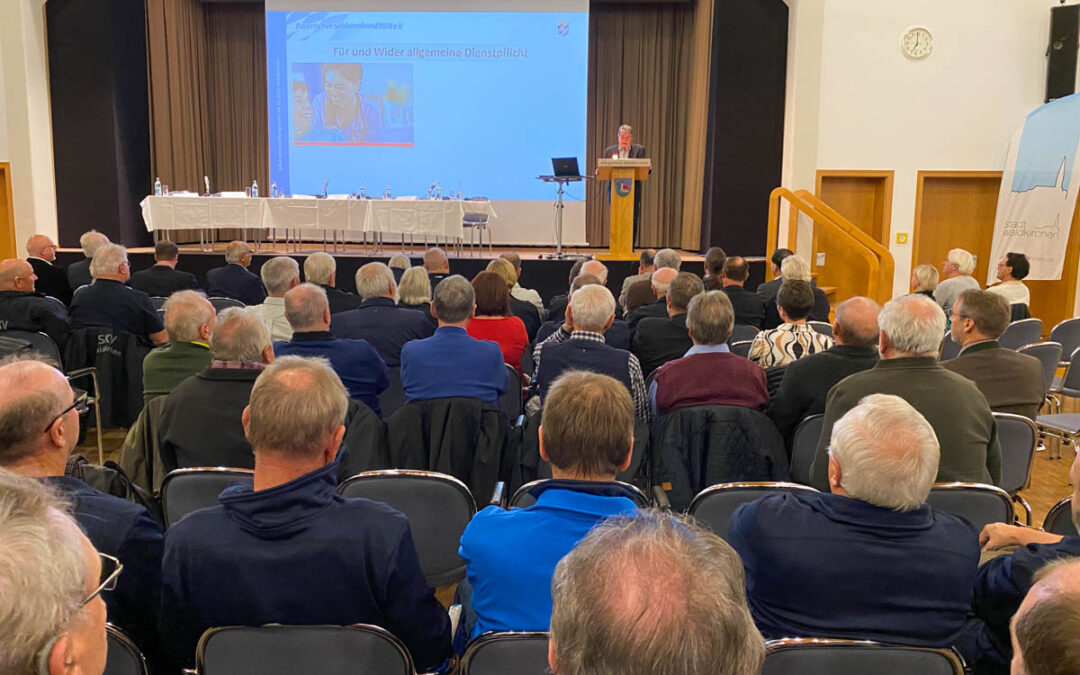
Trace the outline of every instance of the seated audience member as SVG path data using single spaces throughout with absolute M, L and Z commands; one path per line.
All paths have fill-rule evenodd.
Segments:
M 1006 663 L 1010 652 L 1010 623 L 1043 568 L 1059 560 L 1080 556 L 1080 536 L 1061 536 L 1030 527 L 994 523 L 985 526 L 979 537 L 986 555 L 1000 553 L 985 562 L 979 567 L 973 602 L 975 614 L 986 622 L 993 634 L 995 645 Z M 1080 525 L 1080 454 L 1071 465 L 1069 480 L 1072 486 L 1072 519 L 1075 526 Z
M 389 370 L 376 350 L 365 339 L 336 339 L 330 331 L 331 317 L 325 289 L 307 282 L 288 291 L 284 296 L 285 315 L 293 331 L 291 340 L 287 342 L 274 342 L 275 357 L 288 356 L 317 357 L 326 358 L 347 389 L 350 397 L 361 401 L 377 414 L 381 414 L 377 395 L 389 386 Z
M 925 295 L 932 298 L 939 282 L 939 272 L 935 266 L 926 264 L 916 266 L 913 270 L 910 283 L 911 289 L 911 293 Z
M 604 334 L 605 344 L 619 349 L 630 351 L 630 329 L 624 320 L 616 318 L 608 330 Z M 566 325 L 571 332 L 572 328 L 567 325 L 565 319 L 565 305 L 560 312 L 560 318 L 556 320 L 549 320 L 542 324 L 534 339 L 535 344 L 542 342 Z M 572 281 L 568 297 L 572 297 L 573 292 L 586 285 L 601 285 L 599 279 L 590 274 L 581 274 Z
M 429 276 L 432 287 L 436 287 L 438 283 L 450 275 L 450 268 L 448 258 L 446 254 L 441 248 L 433 247 L 424 253 L 422 266 L 427 272 Z
M 176 270 L 179 256 L 179 247 L 171 241 L 160 241 L 155 244 L 154 252 L 155 263 L 151 268 L 133 273 L 131 281 L 132 287 L 145 293 L 150 296 L 163 297 L 168 297 L 176 291 L 199 288 L 194 275 L 189 273 Z
M 624 279 L 618 301 L 618 305 L 624 310 L 624 314 L 629 314 L 630 310 L 628 309 L 626 304 L 629 288 L 636 283 L 642 281 L 647 281 L 656 268 L 654 261 L 656 250 L 650 248 L 641 251 L 636 274 L 629 275 Z
M 638 314 L 639 309 L 651 305 L 655 305 L 658 298 L 663 298 L 667 285 L 675 275 L 670 272 L 662 273 L 663 282 L 658 284 L 653 281 L 656 273 L 663 269 L 673 270 L 676 274 L 681 266 L 681 258 L 677 252 L 669 248 L 659 250 L 654 257 L 655 269 L 648 279 L 633 283 L 627 290 L 626 309 L 626 319 L 632 330 L 635 326 L 634 316 Z M 655 307 L 644 315 L 650 316 L 661 316 L 665 315 Z
M 646 317 L 639 322 L 634 337 L 634 354 L 638 357 L 644 373 L 650 373 L 669 361 L 683 357 L 693 344 L 687 330 L 687 309 L 692 298 L 704 291 L 700 277 L 688 272 L 680 272 L 668 287 L 665 297 L 667 317 Z
M 413 267 L 402 274 L 398 290 L 398 306 L 421 311 L 435 324 L 435 319 L 431 312 L 432 287 L 430 278 L 422 267 Z
M 954 248 L 947 255 L 947 259 L 942 265 L 942 279 L 933 293 L 934 298 L 948 316 L 955 300 L 964 290 L 981 289 L 979 282 L 971 276 L 975 269 L 976 264 L 973 255 L 964 249 Z
M 209 368 L 183 381 L 169 395 L 164 403 L 158 428 L 161 458 L 166 471 L 176 468 L 200 466 L 253 467 L 253 458 L 240 421 L 240 416 L 249 399 L 251 388 L 262 369 L 274 360 L 269 334 L 261 319 L 248 309 L 230 308 L 220 313 L 210 341 L 210 349 L 213 360 Z
M 1001 347 L 996 340 L 1010 323 L 1010 306 L 1003 296 L 987 291 L 973 289 L 962 292 L 954 302 L 952 309 L 950 335 L 952 340 L 963 346 L 958 357 L 941 363 L 942 367 L 959 374 L 974 382 L 985 397 L 992 411 L 1023 415 L 1034 421 L 1044 401 L 1046 388 L 1041 361 L 1034 357 Z
M 554 296 L 548 305 L 546 317 L 548 321 L 553 321 L 560 322 L 564 319 L 564 315 L 570 294 L 573 291 L 569 290 L 567 294 Z M 580 275 L 582 267 L 586 261 L 585 259 L 577 259 L 572 266 L 568 280 L 568 289 L 573 286 L 575 279 Z
M 534 339 L 541 325 L 541 315 L 534 305 L 527 301 L 517 299 L 511 294 L 509 298 L 511 315 L 521 320 L 525 328 L 527 336 L 530 342 Z M 505 259 L 499 258 L 490 262 L 486 267 L 486 271 L 495 273 L 505 282 L 509 294 L 516 283 L 517 276 L 511 263 Z
M 317 252 L 307 256 L 304 261 L 303 268 L 305 281 L 322 287 L 326 294 L 331 314 L 335 314 L 358 307 L 362 302 L 359 296 L 336 287 L 336 261 L 330 254 L 323 252 Z
M 434 333 L 435 328 L 430 318 L 410 308 L 398 306 L 396 302 L 397 288 L 391 271 L 384 263 L 368 263 L 359 268 L 355 278 L 357 290 L 363 302 L 356 308 L 334 316 L 331 329 L 335 336 L 341 338 L 364 339 L 376 349 L 389 368 L 400 367 L 402 346 L 409 341 L 429 337 Z
M 191 667 L 200 634 L 214 626 L 261 626 L 266 624 L 321 625 L 378 624 L 402 640 L 421 673 L 438 666 L 450 653 L 449 618 L 423 577 L 407 519 L 387 505 L 364 499 L 346 499 L 337 494 L 338 452 L 343 438 L 348 399 L 344 386 L 324 360 L 285 356 L 260 373 L 242 417 L 244 429 L 254 451 L 254 486 L 233 485 L 220 494 L 220 504 L 189 515 L 168 529 L 163 563 L 162 628 L 176 667 Z
M 794 252 L 786 248 L 780 248 L 775 250 L 770 259 L 770 267 L 773 279 L 762 283 L 757 287 L 756 291 L 765 301 L 767 306 L 775 304 L 776 299 L 780 286 L 783 281 L 782 270 L 781 266 L 784 259 L 794 254 Z
M 112 561 L 101 557 L 71 517 L 64 501 L 36 482 L 0 470 L 0 585 L 4 619 L 3 634 L 0 638 L 0 672 L 13 675 L 101 675 L 105 668 L 107 652 L 106 629 L 106 608 L 101 591 L 101 578 L 107 575 L 110 584 L 115 582 L 119 571 Z
M 250 306 L 262 303 L 267 294 L 263 283 L 258 276 L 248 271 L 252 258 L 250 247 L 244 241 L 231 241 L 225 249 L 226 265 L 207 271 L 207 290 L 209 297 L 225 297 L 234 299 Z
M 732 405 L 761 410 L 768 404 L 769 398 L 764 371 L 748 360 L 731 353 L 727 345 L 733 326 L 733 310 L 729 299 L 721 291 L 709 291 L 692 297 L 685 320 L 692 345 L 683 357 L 664 363 L 657 372 L 650 388 L 649 395 L 654 416 L 687 407 L 710 405 Z
M 1080 603 L 1080 564 L 1073 559 L 1056 564 L 1041 575 L 1017 613 L 1013 628 L 1015 650 L 1011 665 L 1012 675 L 1063 675 L 1080 672 Z
M 46 333 L 62 351 L 67 340 L 69 332 L 67 309 L 60 303 L 35 290 L 36 275 L 28 262 L 13 258 L 0 261 L 0 330 L 19 330 Z
M 711 247 L 706 251 L 704 263 L 704 268 L 705 274 L 702 280 L 705 290 L 722 290 L 723 285 L 722 278 L 724 268 L 728 259 L 725 251 L 719 247 Z
M 987 288 L 987 291 L 1000 295 L 1011 305 L 1016 304 L 1030 305 L 1030 292 L 1022 280 L 1028 276 L 1030 269 L 1030 264 L 1025 254 L 1009 252 L 997 263 L 996 277 L 1000 282 Z
M 400 283 L 403 273 L 412 267 L 410 259 L 406 256 L 402 254 L 396 254 L 389 259 L 388 266 L 394 275 L 396 283 Z
M 0 466 L 9 471 L 50 485 L 73 504 L 73 516 L 99 552 L 119 558 L 125 570 L 115 588 L 106 591 L 102 596 L 108 606 L 110 621 L 124 629 L 151 658 L 156 658 L 156 599 L 160 586 L 160 565 L 162 553 L 162 533 L 144 508 L 130 501 L 99 492 L 77 478 L 65 476 L 66 462 L 77 443 L 80 429 L 79 414 L 87 409 L 85 391 L 76 396 L 62 372 L 42 362 L 29 360 L 10 363 L 0 369 Z M 5 613 L 4 632 L 11 629 Z M 3 593 L 5 607 L 12 596 Z M 12 552 L 5 547 L 3 557 Z
M 47 235 L 35 234 L 29 238 L 26 245 L 27 259 L 37 277 L 36 287 L 39 292 L 57 299 L 66 305 L 70 303 L 72 290 L 67 280 L 66 271 L 54 265 L 56 258 L 56 245 Z
M 169 340 L 161 319 L 147 294 L 124 285 L 130 277 L 130 268 L 126 249 L 122 246 L 107 243 L 96 250 L 90 268 L 94 281 L 88 286 L 83 287 L 74 294 L 69 313 L 72 328 L 97 327 L 110 328 L 132 334 L 156 346 L 164 344 Z
M 778 327 L 763 331 L 755 337 L 749 351 L 748 358 L 764 368 L 788 365 L 802 358 L 828 350 L 833 346 L 833 338 L 818 332 L 807 323 L 807 318 L 812 309 L 814 296 L 810 284 L 804 281 L 785 280 L 777 296 L 777 306 L 782 322 Z
M 530 412 L 536 412 L 546 399 L 548 390 L 559 376 L 568 370 L 585 370 L 610 376 L 623 384 L 631 394 L 637 419 L 649 422 L 651 415 L 640 364 L 636 356 L 627 351 L 608 346 L 604 340 L 604 334 L 614 322 L 615 301 L 610 291 L 601 285 L 585 285 L 575 292 L 566 311 L 566 325 L 534 348 L 534 375 L 531 388 L 537 396 L 536 403 L 530 402 Z
M 89 230 L 80 236 L 79 243 L 85 258 L 70 265 L 66 269 L 66 275 L 69 286 L 72 292 L 85 285 L 90 285 L 94 281 L 90 269 L 91 262 L 97 250 L 101 247 L 110 243 L 107 236 L 95 230 Z
M 813 297 L 813 303 L 807 317 L 807 321 L 817 321 L 828 322 L 830 318 L 830 304 L 823 290 L 818 287 L 812 277 L 809 264 L 801 255 L 792 254 L 785 257 L 780 264 L 783 281 L 803 281 L 809 283 Z M 777 302 L 767 300 L 765 307 L 765 317 L 762 324 L 762 329 L 772 329 L 780 325 L 783 321 L 779 314 Z
M 632 334 L 642 319 L 650 317 L 655 318 L 667 318 L 667 289 L 680 273 L 676 270 L 668 267 L 660 267 L 652 275 L 649 282 L 653 293 L 653 300 L 646 304 L 639 305 L 626 319 Z
M 469 322 L 466 328 L 468 335 L 478 340 L 486 340 L 496 343 L 499 347 L 505 363 L 521 373 L 521 358 L 530 343 L 524 323 L 511 313 L 509 288 L 502 277 L 494 272 L 480 272 L 472 281 L 476 305 L 475 314 Z
M 516 279 L 511 290 L 512 298 L 532 304 L 536 309 L 541 318 L 544 312 L 544 308 L 542 299 L 540 295 L 536 290 L 525 288 L 520 285 L 520 279 L 522 272 L 522 265 L 520 256 L 515 252 L 504 252 L 498 257 L 510 263 L 513 267 Z
M 210 342 L 216 321 L 216 312 L 207 299 L 198 291 L 175 291 L 164 304 L 164 324 L 170 340 L 168 344 L 154 349 L 143 360 L 143 392 L 146 399 L 169 393 L 186 379 L 210 367 L 212 360 Z
M 734 310 L 735 324 L 748 325 L 761 329 L 766 311 L 765 306 L 765 301 L 759 294 L 745 290 L 744 285 L 749 275 L 749 266 L 743 257 L 734 256 L 726 259 L 723 265 L 722 270 L 717 281 L 722 285 L 722 289 L 731 302 Z
M 595 528 L 557 565 L 552 584 L 553 609 L 551 619 L 549 658 L 550 671 L 556 675 L 655 675 L 663 672 L 684 675 L 759 675 L 764 660 L 765 646 L 747 606 L 743 568 L 736 553 L 722 539 L 679 516 L 651 509 L 631 516 L 609 518 Z
M 848 376 L 830 390 L 826 400 L 823 427 L 812 472 L 812 485 L 821 490 L 829 487 L 827 451 L 832 425 L 867 395 L 879 393 L 900 396 L 916 409 L 932 426 L 940 443 L 941 453 L 937 482 L 957 481 L 1001 484 L 1001 452 L 994 419 L 984 397 L 971 381 L 940 366 L 937 357 L 946 319 L 939 306 L 921 294 L 897 297 L 885 304 L 878 318 L 880 359 L 872 368 Z
M 607 516 L 636 511 L 635 503 L 626 497 L 591 493 L 588 486 L 563 483 L 541 492 L 534 506 L 507 511 L 497 506 L 488 507 L 476 515 L 462 534 L 459 553 L 465 561 L 476 623 L 470 634 L 474 638 L 488 631 L 547 631 L 551 614 L 551 577 L 559 560 L 568 553 L 589 530 Z M 541 458 L 551 463 L 552 477 L 558 481 L 609 483 L 631 463 L 634 421 L 633 404 L 624 386 L 610 377 L 593 373 L 571 371 L 564 374 L 551 386 L 542 417 L 539 442 Z
M 268 294 L 261 304 L 252 306 L 251 310 L 264 321 L 270 333 L 271 341 L 286 341 L 291 338 L 292 330 L 285 316 L 284 297 L 285 293 L 299 284 L 299 265 L 293 258 L 286 256 L 277 256 L 264 263 L 260 270 L 260 276 Z
M 470 337 L 466 328 L 476 308 L 476 300 L 473 286 L 461 275 L 452 275 L 436 285 L 432 309 L 438 321 L 438 328 L 431 337 L 410 342 L 403 346 L 401 352 L 401 381 L 407 401 L 457 397 L 476 398 L 498 408 L 500 396 L 507 391 L 509 380 L 499 345 Z
M 767 412 L 785 439 L 790 449 L 796 428 L 803 419 L 812 415 L 824 413 L 827 395 L 832 387 L 849 375 L 871 368 L 878 362 L 878 318 L 881 308 L 875 301 L 864 297 L 853 297 L 837 306 L 833 326 L 834 346 L 826 351 L 811 355 L 789 364 Z
M 865 397 L 837 421 L 826 441 L 829 446 L 828 478 L 831 494 L 797 490 L 740 505 L 732 516 L 727 538 L 744 562 L 751 611 L 766 640 L 790 636 L 870 640 L 933 648 L 956 647 L 970 665 L 980 660 L 986 647 L 986 625 L 971 616 L 971 596 L 980 554 L 976 534 L 965 520 L 925 504 L 938 472 L 939 446 L 932 426 L 901 397 L 878 394 Z

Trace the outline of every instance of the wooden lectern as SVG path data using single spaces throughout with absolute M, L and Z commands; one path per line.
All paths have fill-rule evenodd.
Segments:
M 633 229 L 635 194 L 635 181 L 643 181 L 647 179 L 651 168 L 651 159 L 621 159 L 601 158 L 598 162 L 597 179 L 610 181 L 610 223 L 609 252 L 594 257 L 604 260 L 632 260 L 636 259 L 633 253 Z

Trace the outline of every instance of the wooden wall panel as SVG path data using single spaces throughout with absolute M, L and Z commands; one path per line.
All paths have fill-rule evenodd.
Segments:
M 890 231 L 893 171 L 833 170 L 818 170 L 816 180 L 816 194 L 819 198 L 877 241 L 887 246 Z M 853 250 L 846 240 L 839 240 L 817 225 L 814 229 L 813 250 L 816 256 L 810 262 L 819 286 L 836 288 L 833 299 L 838 302 L 856 295 L 865 295 L 868 290 L 869 268 L 864 258 Z M 816 254 L 825 253 L 825 266 L 817 266 Z
M 0 162 L 0 259 L 18 257 L 18 246 L 15 233 L 11 167 L 9 162 Z

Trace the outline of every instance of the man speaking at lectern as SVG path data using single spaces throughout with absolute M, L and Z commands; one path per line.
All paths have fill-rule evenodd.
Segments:
M 637 159 L 646 157 L 646 148 L 642 145 L 633 143 L 633 130 L 630 125 L 624 124 L 618 128 L 618 143 L 607 147 L 602 154 L 602 158 L 623 159 L 630 158 Z M 634 192 L 633 245 L 638 247 L 638 241 L 640 210 L 642 187 L 642 181 L 635 181 Z

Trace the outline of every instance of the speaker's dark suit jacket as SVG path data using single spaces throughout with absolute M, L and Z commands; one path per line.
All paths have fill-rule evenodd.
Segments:
M 70 303 L 72 296 L 72 289 L 68 282 L 66 271 L 40 258 L 28 257 L 27 261 L 31 266 L 34 273 L 38 278 L 34 285 L 36 291 L 56 298 L 66 305 Z
M 732 304 L 734 312 L 734 323 L 748 325 L 761 328 L 766 312 L 765 299 L 756 293 L 745 290 L 742 286 L 730 285 L 723 287 L 723 291 L 728 297 Z
M 222 267 L 214 268 L 207 272 L 207 290 L 210 297 L 228 297 L 242 302 L 246 305 L 256 305 L 261 304 L 267 295 L 266 291 L 259 277 L 237 263 L 229 263 Z
M 693 343 L 688 334 L 686 323 L 687 315 L 684 313 L 668 318 L 651 317 L 642 319 L 636 328 L 633 353 L 638 356 L 642 371 L 646 375 L 669 361 L 682 358 Z
M 155 264 L 151 268 L 134 273 L 131 284 L 133 288 L 144 292 L 151 296 L 168 297 L 174 292 L 178 291 L 198 288 L 197 280 L 193 274 L 177 270 L 167 265 L 159 265 Z

